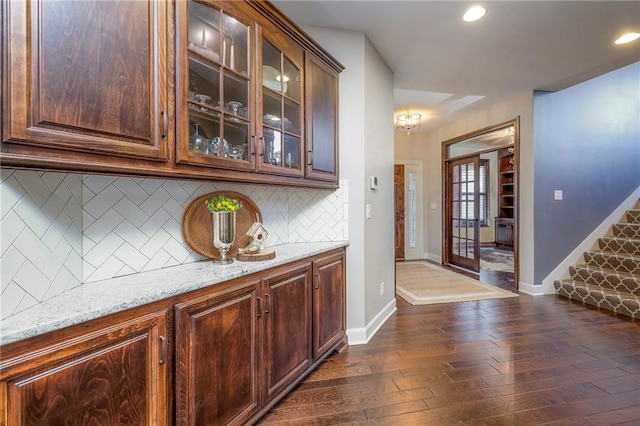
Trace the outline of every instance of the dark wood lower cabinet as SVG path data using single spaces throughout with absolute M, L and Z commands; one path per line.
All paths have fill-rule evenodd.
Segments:
M 0 410 L 0 424 L 5 425 L 149 425 L 168 424 L 166 396 L 167 386 L 167 335 L 166 312 L 152 313 L 107 327 L 98 328 L 83 335 L 70 337 L 45 346 L 30 347 L 26 355 L 16 353 L 15 357 L 5 353 L 0 364 L 0 393 L 3 399 Z
M 258 377 L 258 357 L 260 316 L 258 292 L 260 280 L 251 280 L 221 292 L 213 292 L 197 299 L 178 304 L 175 308 L 177 353 L 176 358 L 176 425 L 209 425 L 242 424 L 258 409 L 260 402 L 257 389 Z
M 263 280 L 266 301 L 264 318 L 266 329 L 264 344 L 264 359 L 263 363 L 265 367 L 266 400 L 281 392 L 286 386 L 299 377 L 311 364 L 311 264 L 306 264 L 289 271 L 268 277 Z
M 346 274 L 344 252 L 339 252 L 321 257 L 313 263 L 314 283 L 314 302 L 313 311 L 314 337 L 313 355 L 316 360 L 325 354 L 344 338 L 346 329 L 346 317 L 345 272 Z
M 233 425 L 254 423 L 283 397 L 332 351 L 346 344 L 345 325 L 345 249 L 337 250 L 215 285 L 5 346 L 0 349 L 0 426 L 29 425 Z

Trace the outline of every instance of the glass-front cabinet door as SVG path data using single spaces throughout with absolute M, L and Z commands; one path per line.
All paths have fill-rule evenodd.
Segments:
M 186 61 L 180 60 L 180 64 L 186 63 L 186 67 L 179 67 L 179 89 L 178 109 L 185 113 L 179 114 L 177 162 L 241 170 L 254 169 L 251 114 L 253 97 L 250 83 L 252 74 L 251 23 L 243 21 L 232 15 L 233 11 L 213 7 L 191 0 L 177 3 L 185 19 L 180 20 L 186 27 L 186 53 L 178 53 L 186 56 Z
M 282 47 L 267 37 L 264 30 L 261 42 L 261 61 L 259 85 L 260 90 L 257 126 L 261 126 L 258 167 L 261 171 L 284 175 L 302 176 L 304 172 L 303 167 L 303 156 L 302 141 L 303 127 L 302 123 L 303 75 L 304 54 L 302 49 L 287 40 L 281 43 Z

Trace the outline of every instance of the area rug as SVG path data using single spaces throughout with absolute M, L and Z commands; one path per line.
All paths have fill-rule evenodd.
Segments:
M 513 251 L 507 250 L 502 250 L 498 248 L 490 247 L 481 247 L 480 265 L 480 269 L 493 271 L 514 272 L 514 255 Z
M 517 297 L 519 295 L 481 282 L 465 276 L 425 262 L 402 262 L 396 264 L 396 293 L 410 304 L 417 305 L 473 301 L 500 298 Z

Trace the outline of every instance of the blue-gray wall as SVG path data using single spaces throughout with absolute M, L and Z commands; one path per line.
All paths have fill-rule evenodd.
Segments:
M 535 93 L 534 100 L 534 281 L 538 284 L 623 201 L 640 185 L 640 62 L 633 64 L 561 91 L 552 93 Z M 563 201 L 554 201 L 553 193 L 557 188 L 563 191 Z

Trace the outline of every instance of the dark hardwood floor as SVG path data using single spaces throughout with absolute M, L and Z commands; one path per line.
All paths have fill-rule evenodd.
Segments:
M 593 309 L 553 295 L 533 297 L 522 295 L 515 298 L 438 305 L 412 306 L 397 298 L 398 309 L 367 345 L 350 346 L 344 353 L 332 355 L 290 394 L 262 419 L 261 424 L 313 425 L 362 424 L 398 425 L 447 425 L 463 423 L 477 425 L 640 425 L 640 322 Z

